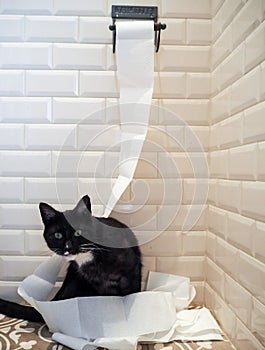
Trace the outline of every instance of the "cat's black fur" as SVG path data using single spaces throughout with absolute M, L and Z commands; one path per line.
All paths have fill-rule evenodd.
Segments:
M 99 218 L 92 216 L 90 200 L 88 196 L 84 196 L 73 210 L 68 210 L 64 212 L 59 212 L 49 205 L 44 203 L 40 203 L 40 211 L 44 226 L 44 237 L 49 248 L 57 254 L 64 256 L 70 262 L 65 279 L 61 287 L 53 300 L 60 300 L 85 296 L 123 296 L 140 291 L 141 285 L 141 254 L 135 237 L 132 231 L 124 224 L 113 218 Z M 10 317 L 19 318 L 35 322 L 45 322 L 39 312 L 31 307 L 21 305 L 0 299 L 0 313 L 4 314 Z

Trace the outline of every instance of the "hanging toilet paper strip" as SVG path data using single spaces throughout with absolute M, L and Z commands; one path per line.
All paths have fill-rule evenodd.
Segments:
M 117 48 L 116 52 L 117 64 L 117 71 L 120 88 L 120 129 L 121 133 L 120 146 L 119 171 L 118 177 L 114 185 L 103 215 L 104 217 L 108 217 L 121 196 L 128 186 L 133 178 L 134 174 L 147 133 L 153 89 L 154 71 L 154 26 L 153 21 L 116 21 L 117 41 Z

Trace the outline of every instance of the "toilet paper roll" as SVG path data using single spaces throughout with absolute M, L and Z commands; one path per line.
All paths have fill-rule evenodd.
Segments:
M 153 91 L 154 69 L 154 34 L 153 21 L 125 21 L 123 22 L 116 22 L 116 33 L 117 71 L 120 88 L 120 120 L 121 140 L 118 177 L 113 187 L 108 203 L 106 204 L 103 216 L 107 218 L 133 178 L 135 171 L 147 133 L 151 102 Z

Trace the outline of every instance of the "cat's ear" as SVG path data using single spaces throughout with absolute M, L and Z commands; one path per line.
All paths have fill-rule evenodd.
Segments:
M 75 209 L 78 213 L 83 214 L 88 214 L 88 212 L 91 213 L 91 203 L 90 199 L 88 195 L 84 195 L 86 196 L 83 196 L 76 206 Z
M 39 209 L 41 214 L 42 220 L 45 225 L 47 224 L 58 215 L 58 211 L 54 209 L 54 208 L 49 205 L 45 203 L 40 203 L 39 205 Z

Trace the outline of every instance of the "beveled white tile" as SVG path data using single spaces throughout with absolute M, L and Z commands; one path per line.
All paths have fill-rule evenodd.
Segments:
M 237 146 L 241 144 L 243 135 L 243 120 L 244 116 L 243 113 L 241 113 L 226 119 L 215 125 L 218 131 L 218 141 L 217 141 L 220 148 L 225 148 L 233 146 Z
M 252 218 L 263 221 L 265 217 L 264 206 L 265 184 L 264 182 L 256 182 L 246 181 L 242 183 L 242 214 L 243 214 L 251 218 Z
M 77 178 L 78 186 L 78 198 L 80 198 L 87 193 L 91 199 L 91 204 L 99 204 L 103 205 L 107 203 L 110 197 L 112 189 L 115 183 L 116 179 L 94 177 L 96 178 L 82 178 Z M 122 195 L 117 204 L 131 204 L 130 199 L 130 184 Z
M 160 152 L 158 155 L 158 165 L 159 175 L 164 178 L 208 178 L 208 165 L 206 155 L 205 153 L 197 152 L 186 152 L 188 153 L 180 152 L 172 152 L 168 153 L 164 152 Z
M 185 130 L 184 126 L 177 126 L 169 125 L 167 126 L 149 126 L 147 134 L 145 143 L 143 147 L 143 151 L 153 151 L 157 152 L 162 151 L 170 151 L 174 152 L 178 151 L 182 151 L 185 146 L 184 139 L 184 134 Z
M 52 111 L 53 117 L 53 121 L 56 123 L 68 123 L 79 124 L 105 124 L 105 100 L 102 98 L 66 98 L 54 97 L 53 100 L 53 107 Z
M 264 41 L 265 31 L 265 23 L 262 23 L 257 27 L 255 31 L 254 31 L 247 37 L 246 41 L 245 62 L 246 69 L 247 71 L 251 69 L 255 66 L 263 61 L 265 57 L 265 45 Z
M 80 42 L 91 43 L 111 43 L 112 41 L 112 32 L 108 29 L 110 22 L 109 18 L 99 17 L 93 17 L 89 16 L 91 17 L 80 17 L 79 20 L 79 40 Z
M 108 71 L 101 72 L 99 71 L 84 71 L 80 73 L 80 80 L 79 84 L 80 84 L 80 97 L 118 97 L 119 95 L 118 86 L 118 82 L 117 77 L 114 72 Z
M 260 23 L 262 11 L 261 10 L 261 5 L 262 1 L 260 0 L 251 0 L 243 7 L 241 11 L 240 10 L 234 18 L 232 23 L 233 37 L 233 46 L 235 47 L 246 38 L 249 33 Z
M 78 31 L 78 17 L 64 16 L 25 16 L 25 41 L 34 41 L 39 42 L 43 41 L 48 42 L 73 42 L 77 41 Z
M 182 196 L 182 181 L 178 179 L 134 179 L 131 184 L 131 198 L 130 203 L 140 205 L 147 204 L 166 205 L 180 203 Z
M 161 37 L 161 45 L 184 45 L 185 43 L 186 29 L 186 23 L 185 19 L 175 19 L 167 18 L 165 21 L 167 26 L 166 30 L 162 32 Z M 161 19 L 162 23 L 164 23 L 164 19 Z
M 98 152 L 86 151 L 82 152 L 78 151 L 65 151 L 61 152 L 55 151 L 52 154 L 52 175 L 62 177 L 71 177 L 76 178 L 85 176 L 86 177 L 92 177 L 97 176 L 104 177 L 104 152 Z
M 187 98 L 209 98 L 211 93 L 211 78 L 209 73 L 187 73 L 187 95 L 186 93 Z
M 134 230 L 156 230 L 156 206 L 152 205 L 146 205 L 142 207 L 124 204 L 119 204 L 121 205 L 116 205 L 112 212 L 111 216 L 119 220 L 127 225 Z
M 192 151 L 196 152 L 197 151 L 201 152 L 206 151 L 208 150 L 209 140 L 209 127 L 201 126 L 190 126 L 185 128 L 185 150 L 188 151 Z
M 23 149 L 24 147 L 24 125 L 22 124 L 2 124 L 4 123 L 0 124 L 0 146 L 1 150 Z
M 39 178 L 25 178 L 25 201 L 28 203 L 39 203 L 41 197 L 41 201 L 45 201 L 49 203 L 72 203 L 77 201 L 77 181 L 74 179 L 69 179 Z
M 78 72 L 72 71 L 26 71 L 26 94 L 30 96 L 78 96 Z
M 119 150 L 121 143 L 120 138 L 121 134 L 120 129 L 117 125 L 103 125 L 105 126 L 97 125 L 79 125 L 77 132 L 77 138 L 78 142 L 77 146 L 79 150 L 88 150 L 103 151 L 107 151 L 111 146 L 111 150 Z
M 18 295 L 17 290 L 20 284 L 20 282 L 10 281 L 2 281 L 1 284 L 0 288 L 0 292 L 1 298 L 5 299 L 3 300 L 8 300 L 13 302 L 22 304 L 24 300 L 23 298 Z
M 243 5 L 242 1 L 240 0 L 235 0 L 233 1 L 216 1 L 216 4 L 213 4 L 212 10 L 215 12 L 219 7 L 219 9 L 214 18 L 213 19 L 213 40 L 215 40 L 223 31 L 227 26 L 231 26 L 231 23 L 236 14 L 239 12 Z
M 183 196 L 182 200 L 183 204 L 206 204 L 209 185 L 208 180 L 206 179 L 184 179 L 183 186 Z
M 184 46 L 175 46 L 169 45 L 169 46 L 163 45 L 160 50 L 160 56 L 159 65 L 161 71 L 186 71 L 209 72 L 210 52 L 209 47 L 205 46 L 192 47 Z
M 265 264 L 242 252 L 239 252 L 239 260 L 238 279 L 241 285 L 245 287 L 254 296 L 263 303 L 265 302 Z
M 225 209 L 232 211 L 240 212 L 241 204 L 241 184 L 239 181 L 219 180 L 218 179 L 217 186 L 217 198 L 218 206 Z
M 43 232 L 39 230 L 26 230 L 25 233 L 25 254 L 31 256 L 36 256 L 51 255 L 52 253 L 50 249 L 48 247 L 43 237 Z
M 18 70 L 15 71 L 11 70 L 0 70 L 0 94 L 3 96 L 22 96 L 24 93 L 24 71 Z
M 163 232 L 154 239 L 153 239 L 149 242 L 142 245 L 141 246 L 141 250 L 144 256 L 153 256 L 158 257 L 156 256 L 174 257 L 179 256 L 182 254 L 181 245 L 181 235 L 179 232 L 171 231 L 166 231 L 164 232 Z
M 157 271 L 159 272 L 175 274 L 182 276 L 189 277 L 193 281 L 200 281 L 204 280 L 205 272 L 205 257 L 157 257 Z
M 206 232 L 204 231 L 193 231 L 186 234 L 182 234 L 182 254 L 185 256 L 205 256 L 206 250 Z
M 183 125 L 183 122 L 192 125 L 208 125 L 209 109 L 209 101 L 205 99 L 196 100 L 196 99 L 177 100 L 175 99 L 162 99 L 161 101 L 160 108 L 159 123 L 164 124 Z
M 47 69 L 51 68 L 52 56 L 52 44 L 47 43 L 2 43 L 0 46 L 0 50 L 1 62 L 0 67 L 4 68 L 19 69 Z
M 154 152 L 142 152 L 138 161 L 136 169 L 134 174 L 134 178 L 157 178 L 158 171 L 157 154 Z M 113 152 L 108 150 L 104 155 L 105 161 L 105 177 L 118 177 L 119 156 L 119 152 Z
M 245 75 L 237 81 L 232 85 L 231 96 L 231 109 L 232 113 L 235 113 L 245 109 L 253 105 L 259 101 L 259 81 L 261 72 L 259 66 Z
M 212 98 L 211 101 L 211 119 L 214 123 L 225 119 L 230 116 L 231 112 L 231 88 L 230 86 L 224 90 L 220 93 Z
M 185 98 L 186 90 L 186 82 L 185 73 L 181 72 L 176 72 L 172 71 L 174 72 L 155 72 L 154 77 L 154 84 L 153 97 L 156 98 Z
M 63 0 L 54 0 L 53 9 L 54 13 L 57 15 L 69 15 L 90 16 L 104 16 L 106 15 L 107 7 L 106 1 L 102 0 L 99 0 L 95 2 L 89 1 L 91 2 L 88 2 L 84 0 L 76 0 L 74 3 L 70 2 L 66 2 Z
M 51 172 L 51 157 L 50 152 L 46 151 L 40 152 L 42 151 L 3 151 L 0 155 L 0 173 L 4 176 L 49 176 Z
M 67 44 L 69 43 L 61 44 L 57 44 L 57 43 L 53 45 L 53 67 L 56 69 L 69 69 L 98 70 L 105 70 L 105 58 L 106 54 L 105 45 L 99 45 L 95 44 L 91 45 L 87 44 Z
M 11 122 L 20 123 L 27 123 L 31 122 L 35 124 L 40 123 L 49 123 L 51 120 L 51 99 L 42 97 L 37 98 L 27 97 L 0 97 L 1 108 L 0 113 L 0 119 L 2 122 L 13 123 Z
M 255 221 L 234 213 L 228 213 L 227 222 L 227 240 L 235 246 L 251 255 L 253 250 L 253 245 L 255 234 Z
M 215 264 L 212 260 L 207 258 L 206 261 L 206 281 L 220 296 L 224 297 L 224 284 L 225 274 L 223 270 Z
M 7 42 L 12 41 L 23 41 L 24 37 L 24 16 L 18 15 L 1 15 L 0 18 L 0 39 L 2 42 L 5 41 Z
M 211 59 L 212 57 L 211 65 L 212 63 L 212 68 L 216 68 L 216 66 L 224 60 L 232 51 L 232 30 L 231 26 L 228 26 L 222 33 L 218 39 L 213 43 L 212 48 L 212 54 Z
M 213 177 L 222 178 L 227 178 L 228 170 L 228 157 L 229 155 L 228 150 L 221 150 L 217 151 L 214 151 L 210 153 L 210 160 L 209 158 L 210 165 L 210 172 Z
M 208 216 L 208 226 L 211 231 L 211 232 L 215 233 L 219 236 L 223 237 L 223 239 L 226 235 L 226 229 L 227 213 L 226 211 L 210 205 L 209 207 Z
M 37 14 L 44 15 L 48 15 L 52 14 L 53 2 L 52 0 L 41 0 L 37 1 L 33 0 L 26 0 L 22 2 L 18 0 L 19 1 L 16 1 L 2 0 L 1 5 L 1 9 L 3 13 L 10 14 L 27 14 L 32 15 Z
M 25 125 L 25 145 L 26 149 L 35 150 L 70 150 L 76 148 L 76 125 L 54 125 Z
M 24 199 L 24 179 L 20 177 L 11 177 L 13 178 L 6 177 L 2 177 L 4 178 L 0 178 L 0 202 L 3 203 L 22 203 Z
M 210 45 L 211 43 L 211 20 L 203 19 L 187 19 L 187 44 L 194 45 Z
M 161 5 L 162 5 L 162 15 L 166 17 L 182 17 L 187 18 L 185 17 L 192 18 L 210 18 L 211 9 L 210 2 L 207 0 L 199 0 L 194 3 L 195 2 L 189 0 L 184 2 L 180 0 L 171 1 L 169 0 L 164 0 Z
M 167 229 L 170 230 L 175 230 L 187 232 L 192 231 L 202 231 L 206 229 L 206 205 L 176 205 L 174 206 L 164 205 L 159 208 L 157 213 L 157 217 L 158 229 L 163 230 Z
M 228 167 L 229 178 L 233 179 L 248 180 L 255 180 L 257 177 L 258 152 L 257 146 L 258 145 L 253 144 L 230 149 L 229 154 L 229 169 Z
M 43 225 L 41 219 L 39 212 L 38 205 L 34 204 L 35 205 L 23 204 L 0 204 L 0 212 L 1 220 L 0 227 L 3 229 L 13 229 L 17 230 L 17 229 L 21 230 L 28 229 L 41 229 Z
M 252 310 L 252 299 L 251 294 L 238 283 L 233 279 L 227 275 L 225 275 L 224 284 L 224 298 L 228 305 L 234 312 L 244 323 L 250 327 L 251 314 Z
M 223 90 L 225 88 L 230 85 L 242 76 L 243 76 L 244 72 L 244 61 L 245 47 L 244 43 L 240 45 L 240 46 L 233 50 L 229 56 L 221 62 L 221 63 L 217 68 L 215 72 L 216 72 L 216 76 L 215 77 L 217 81 L 217 86 L 219 91 Z
M 238 257 L 238 250 L 233 246 L 222 239 L 218 237 L 216 243 L 216 261 L 217 265 L 234 278 L 237 279 L 238 277 L 239 269 L 241 268 L 240 265 Z
M 4 229 L 0 230 L 0 249 L 1 255 L 24 255 L 24 231 L 22 230 L 11 230 Z
M 212 311 L 215 317 L 218 321 L 221 327 L 227 335 L 232 341 L 235 339 L 236 333 L 236 323 L 237 321 L 236 316 L 232 310 L 230 308 L 219 295 L 219 294 L 214 292 L 213 299 L 213 306 Z
M 158 164 L 157 157 L 156 153 L 152 152 L 142 152 L 138 161 L 134 176 L 136 178 L 156 178 L 159 170 Z
M 26 277 L 33 273 L 34 270 L 38 267 L 40 263 L 44 262 L 47 258 L 43 257 L 17 257 L 13 256 L 13 257 L 2 256 L 1 258 L 0 256 L 0 273 L 1 279 L 10 280 L 20 281 L 24 279 Z
M 246 142 L 250 142 L 263 141 L 265 138 L 265 127 L 264 118 L 265 102 L 262 102 L 246 110 L 245 110 L 244 114 L 243 127 L 243 133 L 244 141 Z

